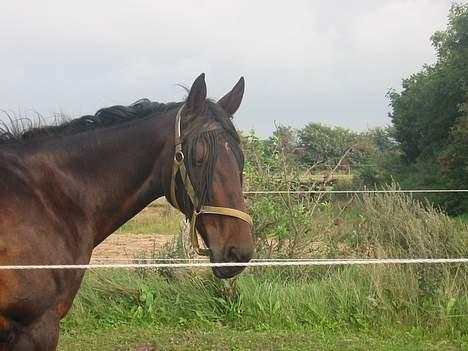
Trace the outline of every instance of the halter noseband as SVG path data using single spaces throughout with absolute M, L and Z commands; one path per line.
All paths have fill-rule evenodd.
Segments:
M 193 210 L 190 222 L 190 234 L 193 247 L 199 256 L 209 256 L 210 249 L 202 249 L 199 244 L 196 227 L 196 221 L 199 215 L 206 214 L 220 215 L 232 217 L 240 219 L 246 222 L 252 227 L 253 223 L 252 218 L 246 213 L 236 209 L 214 206 L 208 206 L 200 203 L 192 183 L 186 169 L 184 161 L 185 157 L 182 149 L 181 126 L 181 112 L 184 107 L 182 104 L 177 113 L 175 123 L 175 149 L 170 194 L 172 204 L 180 210 L 176 196 L 176 177 L 178 172 L 180 175 L 186 191 L 192 203 Z

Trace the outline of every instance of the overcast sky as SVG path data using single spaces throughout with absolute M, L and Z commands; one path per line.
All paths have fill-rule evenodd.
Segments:
M 400 88 L 402 78 L 421 69 L 423 64 L 435 62 L 435 54 L 429 40 L 434 31 L 445 29 L 451 0 L 367 0 L 357 1 L 335 0 L 278 1 L 240 0 L 233 1 L 119 0 L 42 1 L 0 1 L 0 109 L 26 113 L 35 111 L 47 116 L 59 111 L 74 116 L 93 113 L 99 108 L 115 104 L 129 104 L 142 97 L 163 102 L 181 100 L 185 94 L 176 84 L 190 85 L 198 74 L 205 71 L 209 97 L 219 98 L 235 84 L 242 74 L 246 80 L 246 91 L 243 103 L 236 117 L 238 127 L 244 130 L 253 128 L 263 137 L 271 134 L 275 121 L 298 128 L 309 122 L 337 125 L 357 130 L 389 124 L 387 92 L 389 88 Z

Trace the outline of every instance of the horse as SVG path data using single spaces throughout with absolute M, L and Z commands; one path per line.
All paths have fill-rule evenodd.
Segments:
M 246 212 L 242 190 L 242 173 L 244 161 L 239 136 L 231 120 L 243 100 L 245 82 L 243 78 L 224 96 L 216 102 L 207 98 L 205 75 L 201 74 L 188 90 L 188 96 L 184 102 L 160 103 L 142 99 L 129 106 L 114 106 L 102 109 L 90 115 L 48 126 L 31 127 L 19 132 L 4 129 L 0 136 L 0 265 L 34 265 L 89 264 L 93 249 L 118 228 L 156 199 L 164 196 L 192 222 L 191 237 L 198 252 L 209 256 L 211 262 L 247 262 L 252 258 L 254 247 L 251 231 L 251 218 Z M 56 269 L 36 270 L 0 270 L 0 351 L 55 350 L 59 339 L 59 321 L 67 315 L 84 276 L 85 269 L 60 270 Z M 230 278 L 240 273 L 243 268 L 223 266 L 211 269 L 218 278 Z M 197 231 L 208 249 L 204 250 L 198 248 Z

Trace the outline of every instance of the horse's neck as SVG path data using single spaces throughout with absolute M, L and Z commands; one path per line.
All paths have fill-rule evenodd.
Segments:
M 169 188 L 173 142 L 171 138 L 172 132 L 168 117 L 143 120 L 128 126 L 100 129 L 50 142 L 37 150 L 34 157 L 30 158 L 34 165 L 37 180 L 47 177 L 48 186 L 57 188 L 66 195 L 67 201 L 73 202 L 72 208 L 78 208 L 87 227 L 92 228 L 93 242 L 95 246 L 155 199 L 165 194 Z M 70 218 L 75 218 L 71 212 Z

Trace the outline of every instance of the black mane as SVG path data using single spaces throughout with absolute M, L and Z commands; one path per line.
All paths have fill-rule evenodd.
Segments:
M 35 123 L 30 119 L 16 119 L 5 113 L 10 120 L 10 126 L 3 122 L 0 126 L 0 144 L 13 143 L 17 143 L 54 137 L 72 135 L 87 131 L 121 124 L 146 117 L 156 113 L 162 113 L 181 105 L 183 103 L 162 103 L 150 101 L 149 99 L 141 99 L 128 106 L 116 105 L 98 110 L 94 115 L 86 115 L 75 119 L 67 120 L 63 120 L 53 125 L 41 126 L 42 123 L 39 117 Z
M 147 99 L 141 99 L 128 106 L 116 105 L 98 110 L 94 115 L 86 115 L 72 120 L 63 120 L 55 125 L 41 126 L 41 117 L 36 118 L 38 126 L 30 119 L 16 119 L 5 113 L 10 120 L 10 125 L 0 123 L 0 146 L 4 144 L 18 144 L 78 134 L 87 131 L 120 125 L 152 116 L 180 107 L 184 103 L 164 103 L 154 102 Z M 208 202 L 212 199 L 211 189 L 213 180 L 213 173 L 217 156 L 217 146 L 219 138 L 228 143 L 238 163 L 241 179 L 244 163 L 244 157 L 240 145 L 240 139 L 230 117 L 221 107 L 211 100 L 207 100 L 204 113 L 208 120 L 216 122 L 219 128 L 206 130 L 204 126 L 205 120 L 190 121 L 190 128 L 183 128 L 184 149 L 187 159 L 187 171 L 193 182 L 194 187 L 201 204 Z M 203 163 L 202 177 L 195 180 L 194 173 L 195 146 L 200 142 L 205 143 L 208 148 L 207 156 Z M 190 200 L 186 194 L 184 208 L 191 213 Z M 185 134 L 186 130 L 190 133 Z

